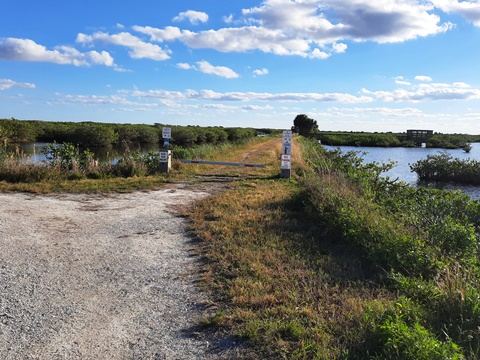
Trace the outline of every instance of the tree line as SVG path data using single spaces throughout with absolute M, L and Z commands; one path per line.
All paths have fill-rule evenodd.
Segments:
M 323 131 L 319 130 L 317 121 L 304 114 L 298 114 L 293 121 L 292 131 L 296 132 L 305 137 L 315 138 L 325 145 L 340 146 L 354 146 L 377 147 L 416 147 L 414 141 L 409 140 L 406 133 L 395 133 L 389 132 L 385 133 L 371 132 L 345 132 Z M 454 134 L 433 133 L 435 134 L 427 140 L 426 147 L 434 148 L 455 149 L 463 149 L 468 153 L 471 149 L 470 142 L 480 142 L 480 135 Z
M 175 125 L 171 126 L 157 123 L 153 125 L 139 124 L 129 124 L 86 122 L 60 122 L 33 120 L 20 120 L 12 118 L 10 119 L 0 119 L 0 139 L 3 143 L 36 141 L 43 142 L 67 142 L 86 147 L 106 147 L 119 144 L 142 144 L 162 142 L 162 128 L 167 126 L 172 128 L 171 143 L 183 147 L 205 144 L 215 144 L 230 141 L 235 142 L 251 138 L 260 133 L 267 134 L 278 130 L 234 127 L 229 128 L 219 127 L 182 126 Z

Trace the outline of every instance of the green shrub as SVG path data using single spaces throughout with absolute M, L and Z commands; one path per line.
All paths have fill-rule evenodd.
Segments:
M 436 155 L 428 155 L 426 159 L 422 159 L 411 165 L 410 166 L 412 172 L 416 172 L 420 180 L 431 181 L 453 182 L 457 183 L 479 185 L 480 183 L 480 162 L 473 159 L 467 159 L 463 160 L 456 158 L 454 159 L 452 155 L 445 152 L 443 152 Z
M 94 160 L 94 154 L 88 149 L 81 152 L 78 147 L 70 143 L 57 144 L 53 143 L 46 146 L 43 151 L 47 162 L 50 166 L 54 167 L 58 166 L 62 170 L 79 170 L 83 171 L 89 168 Z
M 361 349 L 353 350 L 352 354 L 354 359 L 371 359 L 426 360 L 464 359 L 460 347 L 451 341 L 442 341 L 427 328 L 423 320 L 424 314 L 422 309 L 406 298 L 401 297 L 396 302 L 391 304 L 385 309 L 370 309 L 366 311 L 362 326 L 366 334 L 366 341 Z

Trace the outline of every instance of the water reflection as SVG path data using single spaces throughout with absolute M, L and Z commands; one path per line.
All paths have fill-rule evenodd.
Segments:
M 44 149 L 50 143 L 39 142 L 25 143 L 14 145 L 7 145 L 7 152 L 12 152 L 22 154 L 26 161 L 35 162 L 41 162 L 45 161 Z M 125 153 L 126 149 L 122 146 L 114 146 L 110 147 L 89 148 L 94 154 L 95 158 L 101 162 L 107 162 L 116 163 Z M 130 145 L 129 150 L 133 151 L 138 150 L 143 154 L 153 151 L 157 152 L 161 148 L 160 144 L 144 144 L 140 145 Z M 82 147 L 80 150 L 83 151 Z
M 410 171 L 410 165 L 421 159 L 425 159 L 429 154 L 437 154 L 445 150 L 455 158 L 464 159 L 472 159 L 480 161 L 480 143 L 471 143 L 472 150 L 468 153 L 460 149 L 449 150 L 426 148 L 386 148 L 364 147 L 340 146 L 342 147 L 328 146 L 324 146 L 327 150 L 340 149 L 344 152 L 352 151 L 351 150 L 367 154 L 363 155 L 364 162 L 368 163 L 373 162 L 386 163 L 391 160 L 396 162 L 395 166 L 389 171 L 385 175 L 393 179 L 397 178 L 413 186 L 424 186 L 424 184 L 418 182 L 417 174 Z M 451 190 L 459 190 L 469 195 L 476 200 L 480 199 L 480 187 L 468 185 L 446 184 L 436 184 L 436 187 Z

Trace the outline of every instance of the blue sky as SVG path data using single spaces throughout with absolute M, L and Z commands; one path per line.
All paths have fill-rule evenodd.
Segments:
M 0 5 L 0 118 L 34 119 L 57 121 L 93 121 L 115 123 L 128 123 L 289 128 L 297 114 L 305 114 L 317 120 L 321 130 L 401 132 L 411 129 L 430 129 L 446 133 L 480 134 L 480 1 L 436 0 L 317 0 L 169 1 L 147 0 L 128 1 L 96 0 L 69 1 L 61 0 L 1 0 Z

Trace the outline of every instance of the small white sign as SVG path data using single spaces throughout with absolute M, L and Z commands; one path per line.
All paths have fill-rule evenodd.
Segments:
M 281 159 L 281 169 L 291 169 L 291 155 L 286 155 L 282 154 Z
M 282 155 L 291 155 L 291 151 L 292 147 L 291 143 L 284 143 L 282 149 Z
M 290 130 L 284 130 L 283 133 L 283 143 L 291 143 L 292 141 L 292 136 L 293 138 L 292 131 Z
M 165 139 L 170 139 L 171 137 L 171 128 L 165 127 L 163 128 L 162 129 L 162 137 Z
M 164 163 L 168 162 L 168 158 L 169 156 L 168 152 L 164 151 L 160 151 L 159 154 L 159 162 Z
M 289 161 L 283 161 L 282 159 L 281 164 L 281 169 L 291 169 L 291 162 Z

